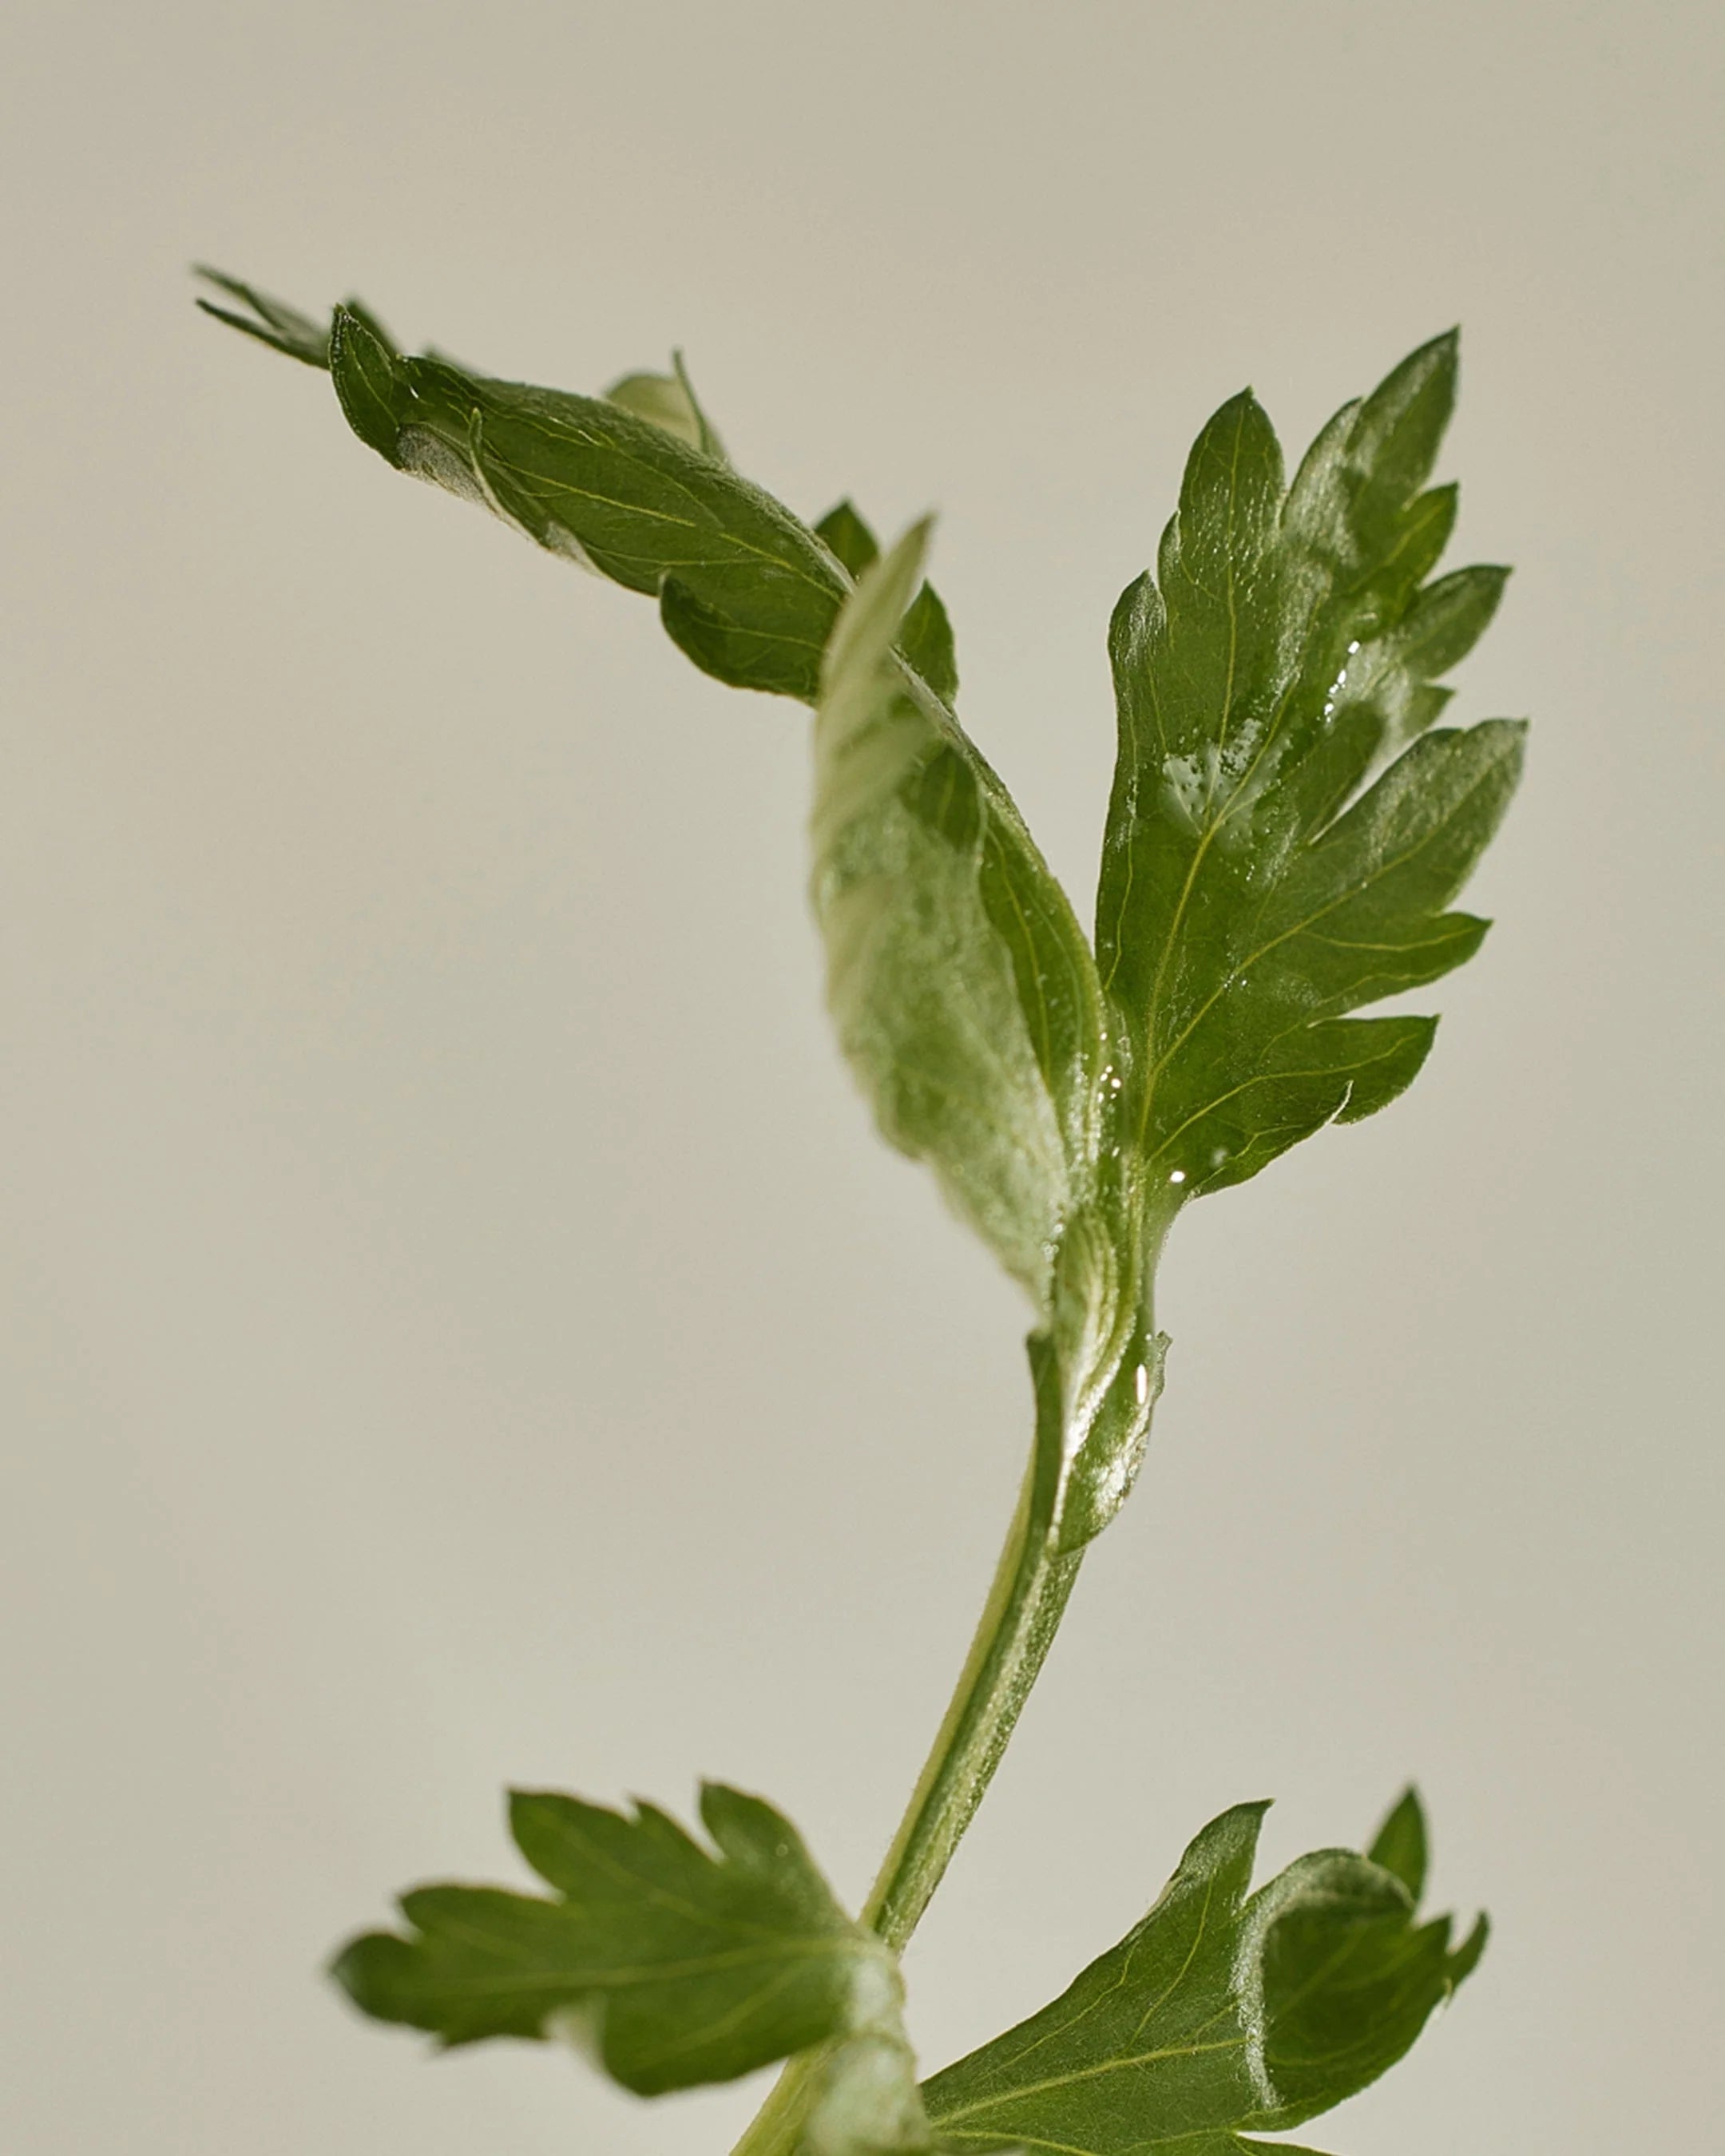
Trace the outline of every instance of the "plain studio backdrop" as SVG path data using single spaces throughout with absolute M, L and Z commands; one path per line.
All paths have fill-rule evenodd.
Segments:
M 362 2025 L 320 1979 L 322 1958 L 429 1875 L 517 1880 L 499 1792 L 506 1783 L 644 1794 L 686 1815 L 705 1773 L 758 1789 L 803 1827 L 838 1887 L 860 1895 L 959 1662 L 1028 1438 L 1024 1313 L 988 1259 L 874 1134 L 829 1037 L 804 900 L 808 726 L 798 709 L 700 678 L 665 640 L 649 607 L 403 481 L 352 441 L 326 382 L 197 316 L 186 264 L 206 259 L 319 311 L 351 290 L 416 346 L 427 340 L 503 374 L 593 389 L 684 349 L 742 467 L 809 516 L 850 491 L 886 530 L 931 506 L 973 727 L 1086 911 L 1113 743 L 1103 631 L 1117 590 L 1151 560 L 1189 443 L 1208 412 L 1250 380 L 1296 453 L 1342 398 L 1458 319 L 1464 387 L 1441 467 L 1464 484 L 1451 558 L 1518 565 L 1500 622 L 1458 676 L 1457 716 L 1532 715 L 1530 775 L 1469 898 L 1499 924 L 1477 961 L 1420 1002 L 1444 1011 L 1436 1050 L 1409 1097 L 1374 1122 L 1324 1135 L 1182 1220 L 1163 1276 L 1170 1380 L 1139 1493 L 1091 1560 L 1045 1680 L 908 1964 L 912 2033 L 932 2067 L 1042 2003 L 1147 1906 L 1189 1835 L 1230 1803 L 1277 1798 L 1266 1856 L 1358 1838 L 1414 1776 L 1427 1797 L 1440 1905 L 1491 1910 L 1497 1934 L 1480 1974 L 1404 2067 L 1306 2138 L 1350 2156 L 1702 2148 L 1715 2131 L 1721 1994 L 1719 29 L 1699 0 L 12 5 L 3 39 L 8 377 L 3 646 L 4 1879 L 0 2145 L 17 2156 L 715 2156 L 762 2083 L 645 2104 L 557 2049 L 495 2046 L 431 2060 L 417 2038 Z

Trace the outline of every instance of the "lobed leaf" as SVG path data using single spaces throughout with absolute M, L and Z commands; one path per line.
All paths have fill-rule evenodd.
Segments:
M 925 2105 L 941 2147 L 955 2150 L 1058 2149 L 1066 2156 L 1144 2156 L 1163 2148 L 1183 2156 L 1228 2156 L 1259 2146 L 1247 2136 L 1294 2128 L 1358 2092 L 1406 2053 L 1432 2012 L 1471 1971 L 1485 1943 L 1484 1922 L 1453 1948 L 1448 1917 L 1420 1922 L 1406 1871 L 1424 1865 L 1424 1819 L 1411 1792 L 1386 1821 L 1371 1857 L 1330 1850 L 1301 1858 L 1255 1894 L 1248 1890 L 1265 1804 L 1242 1804 L 1219 1816 L 1195 1838 L 1155 1907 L 1118 1945 L 1098 1958 L 1049 2007 L 924 2083 Z
M 716 1856 L 654 1806 L 638 1804 L 632 1817 L 556 1794 L 519 1793 L 511 1797 L 511 1826 L 521 1852 L 555 1893 L 551 1898 L 467 1885 L 424 1886 L 401 1898 L 405 1932 L 367 1933 L 351 1942 L 331 1970 L 357 2005 L 374 2018 L 422 2028 L 453 2046 L 501 2036 L 532 2039 L 575 2034 L 590 2046 L 611 2076 L 641 2095 L 733 2078 L 795 2051 L 878 2023 L 898 2000 L 896 1969 L 881 1943 L 844 1914 L 790 1824 L 762 1799 L 713 1783 L 701 1789 L 701 1814 Z
M 1456 351 L 1453 335 L 1423 347 L 1325 428 L 1288 488 L 1274 429 L 1249 391 L 1224 403 L 1195 444 L 1156 572 L 1127 588 L 1110 628 L 1121 736 L 1098 892 L 1096 948 L 1103 980 L 1132 1046 L 1130 1126 L 1149 1177 L 1188 1197 L 1242 1180 L 1328 1121 L 1358 1121 L 1406 1087 L 1430 1047 L 1433 1019 L 1349 1018 L 1358 1007 L 1435 979 L 1476 950 L 1486 923 L 1445 911 L 1494 832 L 1521 767 L 1522 728 L 1500 721 L 1464 732 L 1427 733 L 1447 697 L 1435 680 L 1466 654 L 1495 612 L 1507 571 L 1478 566 L 1427 583 L 1454 523 L 1454 489 L 1423 490 L 1453 402 Z M 1362 794 L 1373 768 L 1399 751 L 1399 759 Z

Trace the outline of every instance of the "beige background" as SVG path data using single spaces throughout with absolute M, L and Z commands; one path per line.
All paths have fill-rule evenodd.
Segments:
M 1182 1226 L 1164 1272 L 1171 1387 L 1134 1505 L 1099 1550 L 1021 1738 L 911 1958 L 914 2030 L 931 2064 L 993 2031 L 1060 1985 L 1159 1886 L 1186 1836 L 1224 1804 L 1275 1793 L 1268 1855 L 1360 1835 L 1416 1773 L 1435 1812 L 1445 1900 L 1489 1903 L 1500 1925 L 1481 1978 L 1414 2061 L 1314 2138 L 1353 2156 L 1702 2148 L 1717 2135 L 1720 1986 L 1720 41 L 1713 9 L 1565 0 L 1209 0 L 1209 4 L 11 5 L 5 40 L 3 2147 L 18 2156 L 711 2156 L 757 2100 L 754 2087 L 644 2106 L 524 2047 L 427 2064 L 413 2041 L 362 2027 L 319 1984 L 320 1958 L 427 1873 L 511 1876 L 496 1798 L 506 1779 L 686 1806 L 701 1771 L 773 1794 L 852 1897 L 865 1885 L 942 1702 L 1009 1505 L 1028 1420 L 1014 1296 L 869 1130 L 820 1014 L 803 899 L 805 723 L 791 707 L 727 695 L 663 642 L 650 610 L 401 482 L 346 437 L 326 385 L 196 316 L 183 271 L 203 255 L 321 308 L 352 288 L 409 338 L 501 371 L 593 388 L 680 343 L 745 467 L 810 514 L 849 488 L 886 525 L 942 511 L 937 562 L 959 627 L 965 709 L 1086 903 L 1111 748 L 1101 629 L 1117 589 L 1150 558 L 1187 442 L 1212 406 L 1249 377 L 1299 446 L 1339 400 L 1452 319 L 1466 326 L 1465 403 L 1445 463 L 1466 481 L 1460 557 L 1521 565 L 1502 624 L 1461 675 L 1461 716 L 1532 711 L 1531 776 L 1473 896 L 1501 917 L 1482 959 L 1440 992 L 1440 1050 L 1414 1095 L 1380 1120 L 1337 1132 Z

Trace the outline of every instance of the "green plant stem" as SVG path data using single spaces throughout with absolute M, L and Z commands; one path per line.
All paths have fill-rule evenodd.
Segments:
M 907 1943 L 987 1789 L 1049 1650 L 1075 1584 L 1083 1551 L 1060 1552 L 1055 1516 L 1056 1486 L 1042 1444 L 1034 1453 L 988 1598 L 955 1691 L 891 1848 L 860 1914 L 896 1953 Z M 763 2106 L 736 2147 L 732 2156 L 793 2156 L 828 2053 L 821 2047 L 790 2059 Z
M 1040 1461 L 1033 1457 L 982 1615 L 954 1692 L 891 1848 L 861 1912 L 861 1917 L 897 1953 L 909 1940 L 988 1785 L 1050 1646 L 1076 1579 L 1083 1550 L 1057 1553 L 1054 1532 L 1038 1502 Z
M 831 2051 L 831 2046 L 822 2046 L 795 2054 L 785 2065 L 764 2103 L 732 2150 L 732 2156 L 794 2156 L 803 2123 Z

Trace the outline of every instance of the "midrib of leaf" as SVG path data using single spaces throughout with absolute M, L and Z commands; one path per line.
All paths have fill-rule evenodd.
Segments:
M 1158 1034 L 1163 986 L 1197 879 L 1211 843 L 1254 777 L 1262 758 L 1278 733 L 1300 675 L 1294 673 L 1264 738 L 1219 815 L 1214 814 L 1215 783 L 1231 722 L 1238 647 L 1237 578 L 1231 545 L 1237 508 L 1239 464 L 1245 418 L 1243 408 L 1235 417 L 1228 494 L 1226 603 L 1230 631 L 1229 660 L 1219 732 L 1205 805 L 1209 819 L 1194 851 L 1159 957 L 1152 989 L 1146 1035 L 1153 1053 Z M 1154 1064 L 1145 1081 L 1137 1137 L 1141 1152 L 1147 1141 L 1157 1080 L 1168 1059 L 1165 1055 Z M 1162 719 L 1160 693 L 1153 672 L 1151 691 L 1165 759 L 1168 749 L 1167 728 Z M 1119 911 L 1122 921 L 1130 888 L 1132 856 L 1129 853 L 1127 881 Z M 1117 935 L 1116 946 L 1116 970 L 1124 941 Z
M 1215 1889 L 1214 1877 L 1205 1881 L 1202 1902 L 1199 1907 L 1197 1924 L 1184 1960 L 1162 1994 L 1147 2008 L 1136 2026 L 1135 2034 L 1140 2034 L 1175 1995 L 1189 1976 L 1208 1930 Z M 1129 1978 L 1132 1956 L 1128 1953 L 1123 1959 L 1122 1969 L 1115 1988 L 1122 1989 Z M 1070 2028 L 1084 2017 L 1077 2016 L 1066 2026 Z
M 1137 2054 L 1120 2056 L 1085 2068 L 1075 2068 L 1039 2082 L 1019 2085 L 998 2097 L 980 2099 L 952 2112 L 942 2114 L 938 2122 L 943 2132 L 952 2121 L 973 2116 L 1000 2105 L 1105 2077 L 1143 2066 L 1203 2056 L 1244 2048 L 1249 2039 L 1242 2034 L 1209 2043 L 1185 2042 Z
M 837 1957 L 838 1953 L 865 1950 L 844 1947 L 831 1940 L 786 1941 L 782 1947 L 757 1946 L 721 1951 L 680 1961 L 583 1969 L 578 1979 L 567 1979 L 572 1988 L 583 1989 L 649 1984 L 746 1967 L 762 1960 L 800 1962 Z M 555 1970 L 542 1970 L 536 1974 L 444 1979 L 444 1988 L 475 1998 L 506 1997 L 542 1991 L 559 1980 Z M 439 1935 L 485 1951 L 495 1951 L 491 1934 L 458 1923 L 439 1923 Z M 767 1994 L 788 1977 L 789 1972 L 779 1972 L 750 1996 L 752 2000 Z
M 1385 942 L 1370 938 L 1357 938 L 1318 934 L 1308 926 L 1296 932 L 1310 935 L 1314 941 L 1338 950 L 1364 952 L 1404 952 L 1425 950 L 1449 941 L 1455 932 L 1425 936 L 1407 942 Z M 1443 916 L 1439 915 L 1434 921 L 1434 927 L 1442 923 Z
M 1189 867 L 1164 942 L 1153 981 L 1147 1024 L 1147 1037 L 1153 1052 L 1158 1033 L 1161 1001 L 1166 973 L 1179 937 L 1184 916 L 1199 870 L 1217 826 L 1213 823 L 1204 831 Z M 1165 1055 L 1153 1063 L 1143 1086 L 1137 1134 L 1137 1145 L 1141 1152 L 1145 1147 L 1151 1123 L 1157 1081 L 1168 1058 Z
M 698 514 L 686 518 L 643 504 L 632 504 L 563 481 L 541 482 L 536 498 L 557 495 L 594 503 L 694 532 L 714 527 L 688 487 L 673 475 L 646 463 L 625 445 L 594 426 L 590 437 L 624 461 L 649 474 L 656 484 L 668 483 L 689 499 Z M 722 567 L 751 557 L 773 567 L 824 597 L 843 597 L 830 586 L 817 580 L 793 557 L 775 552 L 738 535 L 725 535 L 726 543 L 735 551 L 728 556 L 693 557 L 678 563 L 653 562 L 655 567 Z M 554 431 L 532 416 L 510 412 L 509 421 L 555 443 L 557 438 Z M 529 475 L 488 444 L 487 453 L 500 467 L 520 480 Z M 649 558 L 616 550 L 619 559 L 648 562 Z
M 578 1851 L 591 1866 L 639 1896 L 694 1922 L 711 1928 L 715 1920 L 698 1905 L 655 1882 L 646 1872 L 621 1863 L 593 1836 L 565 1819 L 559 1825 L 560 1838 Z M 603 1913 L 603 1905 L 557 1890 L 549 1880 L 563 1906 L 576 1914 Z M 771 1936 L 770 1927 L 729 1916 L 723 1921 L 728 1928 L 741 1931 L 755 1930 Z
M 1040 2148 L 1055 2152 L 1055 2156 L 1095 2156 L 1095 2152 L 1077 2145 L 1050 2141 L 1037 2136 L 1014 2133 L 1011 2143 L 1012 2148 Z M 949 2130 L 942 2124 L 937 2124 L 937 2130 L 939 2135 L 955 2143 L 984 2142 L 999 2142 L 1004 2138 L 995 2130 L 958 2128 Z M 1148 2148 L 1156 2144 L 1147 2142 L 1142 2145 Z
M 1153 977 L 1147 1024 L 1147 1037 L 1153 1048 L 1156 1040 L 1163 985 L 1198 873 L 1220 819 L 1212 818 L 1203 833 L 1182 887 Z M 1213 809 L 1215 783 L 1231 717 L 1238 639 L 1235 578 L 1230 548 L 1227 573 L 1226 603 L 1230 627 L 1229 660 L 1219 737 L 1206 797 L 1206 815 Z M 1243 414 L 1236 418 L 1228 499 L 1227 533 L 1231 542 L 1237 499 L 1237 482 Z M 1154 1069 L 1145 1081 L 1137 1141 L 1142 1151 L 1148 1127 L 1157 1072 Z M 1167 728 L 1162 719 L 1159 688 L 1152 675 L 1152 695 L 1165 763 L 1168 752 Z M 1128 851 L 1128 872 L 1118 917 L 1123 922 L 1130 891 L 1136 849 Z M 1110 969 L 1111 983 L 1124 948 L 1124 938 L 1117 933 L 1115 964 Z
M 1442 487 L 1427 490 L 1408 505 L 1404 527 L 1389 552 L 1383 557 L 1384 569 L 1391 570 L 1423 534 L 1425 525 L 1431 518 L 1442 515 L 1441 498 L 1446 490 Z M 1356 579 L 1343 596 L 1351 598 L 1357 594 L 1369 577 Z M 1411 513 L 1417 507 L 1422 513 L 1416 518 Z

